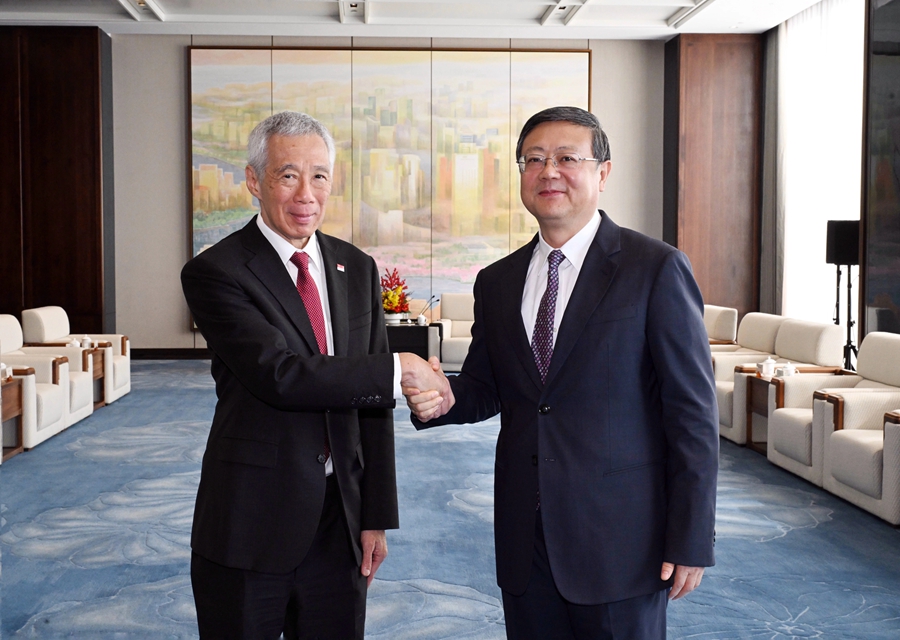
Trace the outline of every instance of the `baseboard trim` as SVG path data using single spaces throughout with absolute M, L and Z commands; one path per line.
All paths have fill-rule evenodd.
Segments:
M 207 349 L 175 348 L 133 348 L 131 351 L 131 356 L 133 360 L 175 360 L 198 359 L 207 360 L 211 359 L 211 351 Z

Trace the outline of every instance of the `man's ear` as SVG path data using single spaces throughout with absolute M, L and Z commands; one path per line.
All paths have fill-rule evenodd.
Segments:
M 611 161 L 608 160 L 599 164 L 600 174 L 599 181 L 600 179 L 599 187 L 599 191 L 602 192 L 605 190 L 605 185 L 610 172 L 612 167 Z
M 245 179 L 247 187 L 251 194 L 259 199 L 260 198 L 259 187 L 259 182 L 253 168 L 249 164 L 245 168 Z

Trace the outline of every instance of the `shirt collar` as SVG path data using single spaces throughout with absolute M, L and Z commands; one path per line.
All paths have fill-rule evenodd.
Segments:
M 600 214 L 596 211 L 587 224 L 560 248 L 567 261 L 580 271 L 587 253 L 600 225 L 601 219 Z M 549 254 L 554 248 L 547 244 L 539 232 L 539 240 L 536 249 L 545 262 L 548 258 Z
M 268 226 L 263 220 L 261 215 L 257 215 L 257 225 L 264 236 L 276 251 L 282 263 L 286 265 L 297 251 L 301 251 L 307 253 L 311 264 L 320 267 L 322 263 L 320 250 L 316 234 L 311 235 L 306 245 L 303 249 L 298 249 Z

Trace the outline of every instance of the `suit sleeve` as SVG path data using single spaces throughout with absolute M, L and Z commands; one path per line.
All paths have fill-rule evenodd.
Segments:
M 664 560 L 678 565 L 709 566 L 714 565 L 715 506 L 718 463 L 718 415 L 713 374 L 707 336 L 703 322 L 703 301 L 686 255 L 674 250 L 665 259 L 658 273 L 650 296 L 646 330 L 653 364 L 660 388 L 667 453 L 667 485 L 666 544 Z
M 366 466 L 361 486 L 361 498 L 362 510 L 360 524 L 361 530 L 382 530 L 399 528 L 399 523 L 395 457 L 393 411 L 388 408 L 359 409 L 358 414 L 361 442 Z M 381 300 L 380 282 L 377 270 L 372 271 L 372 297 L 379 302 L 371 328 L 371 353 L 376 354 L 390 353 Z
M 449 424 L 477 423 L 492 417 L 500 412 L 500 400 L 488 351 L 485 333 L 482 274 L 478 275 L 474 287 L 474 322 L 471 330 L 472 340 L 460 374 L 448 377 L 456 401 L 453 408 L 444 416 L 422 423 L 411 413 L 411 419 L 416 429 L 422 429 Z
M 186 264 L 181 274 L 185 297 L 194 319 L 210 347 L 245 388 L 262 401 L 280 410 L 292 411 L 360 408 L 359 398 L 366 398 L 369 407 L 392 407 L 394 403 L 392 383 L 393 359 L 386 349 L 386 336 L 373 331 L 368 355 L 356 355 L 347 357 L 301 354 L 291 350 L 280 326 L 287 322 L 283 309 L 270 299 L 244 285 L 233 274 L 212 261 L 202 259 L 202 255 Z M 368 303 L 369 323 L 374 326 L 379 324 L 380 295 Z

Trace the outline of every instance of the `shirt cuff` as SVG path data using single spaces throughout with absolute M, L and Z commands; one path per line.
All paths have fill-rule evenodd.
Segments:
M 405 398 L 402 393 L 401 380 L 402 371 L 400 361 L 399 353 L 393 353 L 394 370 L 393 379 L 394 399 L 397 401 L 405 401 Z

